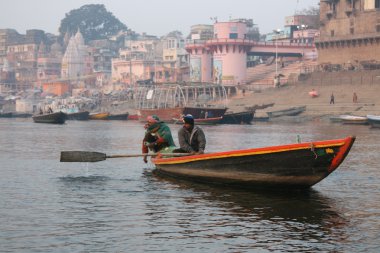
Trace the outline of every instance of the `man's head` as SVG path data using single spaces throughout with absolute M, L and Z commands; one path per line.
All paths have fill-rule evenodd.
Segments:
M 154 130 L 159 126 L 158 124 L 160 121 L 159 117 L 156 115 L 150 115 L 152 116 L 148 116 L 147 119 L 146 129 L 151 132 L 155 132 Z
M 194 126 L 194 119 L 192 115 L 190 114 L 186 114 L 188 115 L 183 116 L 183 119 L 184 127 L 189 130 L 190 128 L 191 130 Z

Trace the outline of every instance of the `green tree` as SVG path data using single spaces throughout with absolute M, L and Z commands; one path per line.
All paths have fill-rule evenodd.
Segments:
M 127 26 L 118 20 L 112 13 L 107 11 L 104 5 L 100 4 L 88 4 L 90 5 L 85 5 L 77 9 L 72 10 L 68 13 L 66 13 L 65 18 L 61 20 L 61 23 L 59 28 L 60 38 L 64 37 L 67 32 L 71 35 L 75 34 L 79 28 L 86 42 L 87 41 L 106 38 L 109 36 L 116 35 L 118 32 L 127 30 Z

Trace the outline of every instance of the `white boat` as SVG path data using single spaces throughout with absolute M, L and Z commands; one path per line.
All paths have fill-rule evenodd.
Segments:
M 363 116 L 347 115 L 341 115 L 340 117 L 342 121 L 343 124 L 368 124 L 368 120 L 367 117 Z

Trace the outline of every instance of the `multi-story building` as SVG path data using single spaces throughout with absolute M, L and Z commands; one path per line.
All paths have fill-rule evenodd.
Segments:
M 12 29 L 0 29 L 0 65 L 4 65 L 4 61 L 7 57 L 7 51 L 8 45 L 10 45 L 22 40 L 22 35 L 19 34 L 16 30 Z
M 326 64 L 339 65 L 343 67 L 347 66 L 350 68 L 363 68 L 372 64 L 380 66 L 380 8 L 380 0 L 320 0 L 320 35 L 316 42 L 316 46 L 318 50 L 318 61 L 321 65 Z
M 170 33 L 162 39 L 163 43 L 163 66 L 167 68 L 174 68 L 178 69 L 184 67 L 188 67 L 188 60 L 189 58 L 185 48 L 185 40 L 180 33 L 173 32 L 171 33 Z

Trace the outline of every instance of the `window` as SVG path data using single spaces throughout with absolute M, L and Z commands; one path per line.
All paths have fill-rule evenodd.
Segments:
M 380 32 L 380 25 L 378 25 L 380 24 L 376 25 L 376 31 L 379 32 Z
M 380 8 L 380 0 L 375 0 L 375 8 L 378 9 Z
M 237 39 L 238 38 L 238 34 L 236 33 L 230 33 L 229 36 L 230 39 Z
M 354 34 L 354 28 L 350 28 L 350 34 Z
M 335 31 L 333 30 L 330 31 L 331 37 L 334 37 L 335 33 Z

